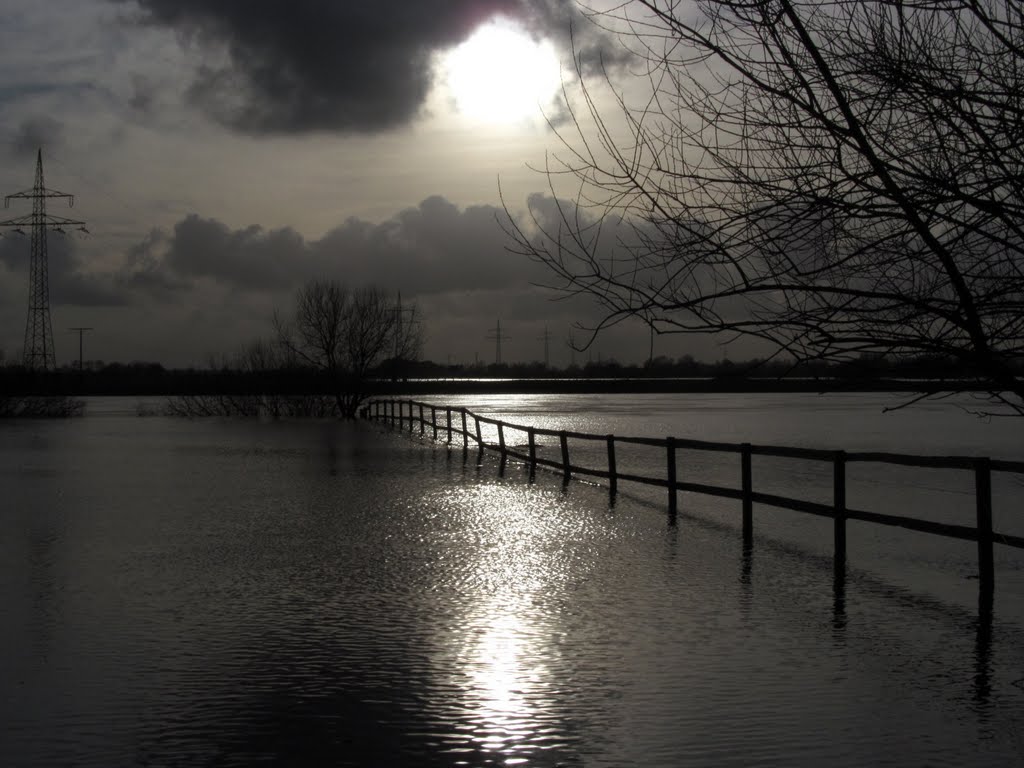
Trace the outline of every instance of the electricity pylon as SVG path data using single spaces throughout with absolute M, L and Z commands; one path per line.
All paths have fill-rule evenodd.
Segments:
M 23 360 L 26 368 L 37 370 L 54 370 L 56 366 L 49 301 L 47 242 L 47 229 L 51 228 L 64 234 L 64 227 L 76 227 L 86 233 L 84 222 L 48 215 L 46 209 L 46 198 L 66 198 L 71 208 L 75 202 L 72 195 L 45 188 L 40 148 L 37 154 L 37 162 L 34 188 L 5 196 L 4 204 L 7 209 L 12 199 L 32 199 L 32 214 L 0 222 L 1 227 L 13 227 L 15 232 L 24 234 L 23 226 L 31 226 L 31 247 L 28 309 L 23 350 Z
M 549 348 L 549 344 L 551 336 L 547 326 L 545 326 L 543 334 L 536 339 L 544 342 L 543 348 L 544 352 L 544 368 L 546 369 L 550 368 Z
M 499 366 L 502 362 L 502 341 L 508 341 L 510 337 L 502 333 L 500 319 L 498 319 L 496 328 L 489 329 L 486 339 L 495 341 L 496 346 L 495 351 L 495 364 Z
M 418 325 L 420 321 L 416 319 L 416 307 L 411 307 L 403 309 L 400 290 L 397 295 L 397 303 L 394 308 L 395 318 L 394 355 L 394 359 L 397 361 L 402 358 L 403 354 L 410 352 L 408 348 L 408 340 L 403 332 L 403 323 L 408 323 L 410 327 L 410 338 L 412 333 L 411 326 Z M 409 321 L 404 320 L 404 314 L 409 314 Z

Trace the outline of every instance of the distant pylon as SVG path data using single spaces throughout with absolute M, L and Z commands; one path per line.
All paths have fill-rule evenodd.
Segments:
M 502 341 L 510 339 L 510 337 L 502 333 L 500 319 L 498 319 L 496 328 L 490 329 L 486 338 L 489 340 L 494 340 L 496 344 L 495 362 L 498 366 L 502 363 Z
M 394 308 L 395 316 L 394 353 L 394 358 L 396 361 L 400 359 L 403 353 L 411 351 L 406 349 L 407 343 L 407 336 L 403 331 L 403 323 L 408 322 L 410 326 L 419 324 L 419 322 L 415 317 L 415 307 L 411 307 L 403 309 L 400 290 L 397 295 L 397 303 Z M 404 320 L 404 314 L 408 313 L 411 318 L 407 321 Z
M 51 228 L 63 233 L 65 226 L 74 226 L 85 232 L 84 222 L 46 215 L 46 198 L 67 198 L 72 208 L 75 200 L 72 195 L 45 188 L 40 148 L 37 153 L 37 162 L 34 188 L 4 197 L 6 209 L 12 199 L 32 199 L 32 214 L 0 222 L 0 226 L 13 227 L 24 235 L 22 228 L 27 225 L 31 227 L 31 246 L 28 309 L 23 350 L 23 360 L 26 368 L 40 370 L 54 370 L 56 366 L 49 302 L 47 241 L 46 229 Z
M 543 347 L 544 353 L 544 368 L 546 369 L 550 367 L 549 345 L 551 335 L 546 325 L 543 334 L 536 340 L 541 340 L 545 343 Z

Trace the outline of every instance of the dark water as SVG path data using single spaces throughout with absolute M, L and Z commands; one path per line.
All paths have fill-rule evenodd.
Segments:
M 766 538 L 744 554 L 735 527 L 714 517 L 684 516 L 671 528 L 661 509 L 627 497 L 610 509 L 603 489 L 541 477 L 532 485 L 514 465 L 499 477 L 497 462 L 416 443 L 365 424 L 193 422 L 109 415 L 68 422 L 8 424 L 0 434 L 0 764 L 5 766 L 244 765 L 356 765 L 379 766 L 1016 765 L 1024 760 L 1024 626 L 998 602 L 993 620 L 979 625 L 977 607 L 890 582 L 869 570 L 853 569 L 837 595 L 829 559 L 794 543 Z

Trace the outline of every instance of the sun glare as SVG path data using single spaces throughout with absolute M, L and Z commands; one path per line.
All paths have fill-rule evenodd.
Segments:
M 520 26 L 499 19 L 483 25 L 465 42 L 450 52 L 444 60 L 445 78 L 457 111 L 470 119 L 498 123 L 517 122 L 539 114 L 541 109 L 555 94 L 560 85 L 560 64 L 553 45 L 547 41 L 534 41 Z

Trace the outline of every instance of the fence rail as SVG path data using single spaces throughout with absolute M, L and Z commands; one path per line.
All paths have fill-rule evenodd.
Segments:
M 458 437 L 465 451 L 472 440 L 479 451 L 496 450 L 504 461 L 510 458 L 525 462 L 532 476 L 538 466 L 560 471 L 566 484 L 574 476 L 608 479 L 610 497 L 614 500 L 620 481 L 667 488 L 669 515 L 677 516 L 679 491 L 741 500 L 742 504 L 742 527 L 744 539 L 748 544 L 752 536 L 753 503 L 834 519 L 834 554 L 837 565 L 846 563 L 846 521 L 856 520 L 977 542 L 980 590 L 991 591 L 994 585 L 993 545 L 997 543 L 1014 548 L 1024 548 L 1024 537 L 993 531 L 991 478 L 993 472 L 1024 474 L 1024 462 L 961 456 L 921 456 L 880 452 L 852 452 L 681 439 L 614 436 L 523 426 L 472 413 L 467 408 L 436 405 L 413 400 L 372 400 L 362 407 L 363 418 L 385 422 L 401 429 L 425 435 L 429 425 L 434 441 L 443 438 L 450 446 Z M 848 508 L 846 496 L 846 467 L 859 462 L 969 471 L 974 473 L 976 518 L 974 527 Z M 754 491 L 752 480 L 753 456 L 791 458 L 830 463 L 833 469 L 833 504 L 826 504 Z M 741 456 L 740 487 L 736 488 L 687 481 L 678 478 L 676 452 L 681 449 L 734 454 Z M 620 444 L 652 447 L 665 450 L 665 477 L 631 474 L 617 470 L 616 446 Z M 607 448 L 607 469 L 572 464 L 568 440 L 604 442 Z M 537 437 L 558 438 L 560 460 L 537 456 Z M 526 433 L 527 453 L 509 446 L 506 431 Z M 498 444 L 488 443 L 482 439 L 481 423 L 497 427 Z M 459 414 L 461 423 L 453 423 L 453 414 Z M 443 421 L 439 421 L 439 410 L 443 410 Z

